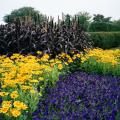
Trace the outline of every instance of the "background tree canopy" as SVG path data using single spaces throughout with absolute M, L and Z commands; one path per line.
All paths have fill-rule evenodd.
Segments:
M 78 13 L 72 16 L 73 15 L 68 14 L 64 15 L 64 19 L 60 20 L 59 18 L 58 23 L 59 25 L 59 22 L 64 23 L 65 23 L 65 24 L 69 29 L 70 27 L 73 23 L 73 21 L 76 21 L 76 24 L 74 26 L 79 28 L 83 28 L 83 30 L 88 31 L 94 32 L 98 31 L 96 32 L 103 31 L 120 31 L 120 19 L 118 20 L 113 21 L 112 22 L 111 17 L 105 17 L 104 15 L 98 14 L 94 14 L 93 19 L 88 12 L 78 12 Z M 4 17 L 4 21 L 7 23 L 13 23 L 18 19 L 19 19 L 21 24 L 26 24 L 31 23 L 36 25 L 39 24 L 43 23 L 45 21 L 46 23 L 46 20 L 49 21 L 49 17 L 48 17 L 44 15 L 38 11 L 31 7 L 22 7 L 22 8 L 15 10 L 14 10 L 9 14 L 5 16 Z M 50 24 L 54 24 L 54 18 L 52 17 L 50 17 L 51 21 Z
M 79 26 L 80 26 L 85 30 L 87 31 L 90 23 L 90 19 L 91 17 L 89 13 L 87 12 L 79 12 L 76 14 L 77 18 L 77 22 L 78 20 Z
M 110 22 L 111 17 L 106 17 L 106 19 L 103 15 L 99 14 L 94 14 L 93 21 L 96 22 L 107 22 L 105 23 Z
M 104 17 L 104 15 L 98 14 L 94 14 L 93 20 L 90 24 L 89 31 L 94 31 L 92 32 L 99 31 L 120 31 L 120 27 L 119 20 L 117 21 L 111 21 L 111 17 Z
M 78 12 L 77 14 L 74 15 L 74 16 L 71 16 L 70 14 L 67 14 L 65 15 L 65 21 L 64 22 L 65 22 L 66 26 L 70 27 L 71 24 L 72 24 L 72 21 L 74 21 L 75 20 L 77 22 L 77 27 L 80 28 L 82 27 L 86 31 L 88 30 L 89 24 L 91 22 L 89 21 L 91 17 L 88 12 Z M 75 19 L 73 20 L 73 19 Z
M 24 22 L 29 22 L 30 21 L 36 24 L 43 22 L 45 18 L 45 15 L 42 14 L 38 11 L 31 7 L 22 7 L 22 8 L 14 10 L 9 14 L 5 16 L 4 17 L 4 21 L 7 23 L 13 23 L 16 19 L 20 18 L 19 19 Z

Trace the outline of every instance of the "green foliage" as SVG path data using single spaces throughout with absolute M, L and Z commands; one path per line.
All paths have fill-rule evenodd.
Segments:
M 109 49 L 114 47 L 118 47 L 120 44 L 120 32 L 90 32 L 91 36 L 92 41 L 93 39 L 94 47 L 99 47 L 105 49 Z
M 94 57 L 90 57 L 90 58 L 85 61 L 86 62 L 81 63 L 80 69 L 81 67 L 81 69 L 91 73 L 96 73 L 105 75 L 109 75 L 120 76 L 120 64 L 118 64 L 114 66 L 110 63 L 97 62 L 95 58 Z
M 59 79 L 59 75 L 62 74 L 61 71 L 58 70 L 58 66 L 56 65 L 54 65 L 52 71 L 44 73 L 42 77 L 45 79 L 43 81 L 42 79 L 37 87 L 37 88 L 39 92 L 40 98 L 41 100 L 46 92 L 46 89 L 44 88 L 49 87 L 50 88 L 55 87 L 56 83 Z
M 23 7 L 19 9 L 17 9 L 12 11 L 11 14 L 9 14 L 5 16 L 4 17 L 4 21 L 7 23 L 12 23 L 17 19 L 18 19 L 19 17 L 20 21 L 24 21 L 24 23 L 27 19 L 27 22 L 30 18 L 31 17 L 33 23 L 39 23 L 44 21 L 45 20 L 45 16 L 40 13 L 38 13 L 40 12 L 31 7 Z
M 104 22 L 92 22 L 89 27 L 89 31 L 97 32 L 102 31 L 120 31 L 120 25 L 119 25 L 116 23 L 112 22 L 108 23 Z
M 94 21 L 90 24 L 89 31 L 93 31 L 97 32 L 98 31 L 110 31 L 110 30 L 111 26 L 110 28 L 111 24 L 111 20 L 110 22 L 111 17 L 109 17 L 105 18 L 103 15 L 99 14 L 94 14 L 93 20 Z
M 81 63 L 81 69 L 82 69 L 88 72 L 92 73 L 96 73 L 106 75 L 107 74 L 111 74 L 112 71 L 111 71 L 113 68 L 111 64 L 109 63 L 107 63 L 97 62 L 95 58 L 93 57 L 91 57 L 83 63 Z
M 29 94 L 21 91 L 20 93 L 20 97 L 19 100 L 22 101 L 27 104 L 29 108 L 27 112 L 26 110 L 26 113 L 24 114 L 24 118 L 23 116 L 20 116 L 21 119 L 19 120 L 23 120 L 23 117 L 25 120 L 27 119 L 31 119 L 32 117 L 32 113 L 37 109 L 37 105 L 39 101 L 40 96 L 38 92 L 37 91 L 34 93 Z M 29 114 L 26 116 L 25 114 Z
M 116 25 L 120 26 L 120 19 L 118 20 L 113 21 Z
M 78 12 L 78 13 L 72 16 L 73 15 L 68 14 L 64 15 L 64 19 L 62 19 L 61 23 L 65 23 L 65 24 L 68 28 L 73 27 L 77 27 L 75 28 L 81 29 L 81 28 L 86 31 L 87 31 L 89 27 L 90 21 L 89 21 L 91 17 L 88 12 Z
M 62 70 L 62 75 L 67 75 L 79 70 L 80 70 L 80 58 L 76 58 L 75 60 L 67 65 L 66 64 Z
M 58 70 L 58 66 L 56 65 L 54 65 L 54 67 L 52 71 L 48 74 L 44 74 L 44 76 L 43 76 L 45 80 L 44 83 L 44 89 L 46 86 L 53 87 L 54 87 L 59 78 L 60 71 Z
M 97 14 L 98 15 L 94 15 L 93 19 L 93 23 L 92 21 L 89 27 L 89 31 L 96 31 L 94 32 L 101 31 L 120 31 L 120 26 L 119 22 L 120 24 L 119 20 L 117 21 L 113 21 L 109 20 L 112 18 L 110 17 L 104 17 L 103 15 Z
M 78 24 L 80 24 L 77 26 L 80 26 L 85 30 L 87 31 L 90 23 L 89 21 L 91 17 L 88 12 L 78 12 L 76 15 Z
M 66 26 L 69 28 L 70 28 L 71 22 L 71 17 L 68 13 L 66 16 L 65 14 L 65 21 L 64 21 Z
M 119 120 L 120 116 L 120 112 L 118 112 L 115 118 L 115 120 Z
M 93 22 L 97 22 L 101 23 L 104 22 L 108 22 L 106 23 L 110 22 L 111 17 L 106 17 L 106 19 L 103 15 L 99 14 L 94 14 L 93 21 Z

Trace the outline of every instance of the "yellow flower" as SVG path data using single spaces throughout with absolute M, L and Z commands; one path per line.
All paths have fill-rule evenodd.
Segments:
M 43 77 L 39 77 L 40 82 L 41 81 L 45 79 Z
M 21 109 L 24 110 L 28 109 L 27 105 L 23 104 L 22 103 Z
M 74 55 L 72 59 L 75 60 L 76 59 L 76 55 Z
M 68 63 L 72 63 L 74 61 L 71 59 L 72 58 L 68 59 Z
M 49 55 L 48 54 L 44 54 L 44 55 L 41 59 L 41 61 L 45 61 L 44 62 L 48 61 L 49 57 Z
M 31 73 L 38 75 L 42 74 L 44 72 L 42 71 L 34 71 Z
M 23 85 L 21 87 L 22 90 L 28 90 L 32 89 L 32 87 Z
M 38 83 L 39 81 L 34 79 L 32 80 L 31 80 L 28 82 L 34 83 Z
M 2 85 L 1 88 L 6 88 L 8 86 L 6 85 Z
M 13 91 L 10 95 L 10 97 L 14 99 L 18 97 L 19 96 L 17 91 Z
M 3 101 L 2 103 L 2 107 L 5 108 L 7 107 L 8 108 L 12 107 L 11 106 L 11 101 Z
M 63 67 L 63 65 L 62 64 L 58 64 L 58 68 L 60 71 Z
M 54 63 L 54 59 L 52 59 L 48 62 L 53 63 Z
M 42 54 L 42 52 L 41 51 L 37 51 L 37 54 Z
M 52 68 L 55 64 L 56 63 L 51 63 L 50 65 Z
M 0 96 L 2 96 L 3 97 L 8 95 L 10 93 L 6 92 L 0 92 Z
M 10 114 L 11 113 L 13 117 L 17 117 L 21 115 L 21 112 L 18 110 L 14 108 L 10 110 Z
M 79 58 L 81 57 L 80 54 L 75 55 Z
M 8 113 L 6 112 L 10 109 L 7 107 L 3 107 L 1 108 L 0 109 L 0 113 Z
M 20 110 L 26 110 L 28 108 L 27 105 L 26 105 L 22 102 L 18 101 L 14 101 L 13 105 L 15 105 L 13 106 Z
M 30 94 L 31 93 L 33 94 L 37 92 L 34 90 L 30 90 Z

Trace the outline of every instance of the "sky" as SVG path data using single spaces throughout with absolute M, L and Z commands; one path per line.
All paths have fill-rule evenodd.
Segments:
M 6 14 L 10 14 L 10 13 L 12 10 L 20 8 L 26 6 L 30 6 L 40 11 L 40 12 L 49 16 L 54 16 L 55 18 L 56 19 L 59 14 L 61 17 L 61 13 L 64 12 L 66 14 L 68 13 L 72 15 L 73 15 L 81 11 L 89 12 L 91 16 L 94 14 L 101 14 L 105 16 L 106 17 L 112 17 L 112 20 L 115 20 L 120 19 L 120 0 L 0 0 L 0 24 L 3 23 L 3 18 Z

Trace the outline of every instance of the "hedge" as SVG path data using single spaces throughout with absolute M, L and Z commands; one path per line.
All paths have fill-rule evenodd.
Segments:
M 103 31 L 107 32 L 118 31 L 116 32 L 120 31 L 120 25 L 118 25 L 114 23 L 98 22 L 92 22 L 89 27 L 89 31 L 92 32 L 98 32 Z
M 94 47 L 99 47 L 103 49 L 108 49 L 116 47 L 119 47 L 120 45 L 120 32 L 89 32 L 90 35 L 92 40 L 93 40 L 94 44 Z

